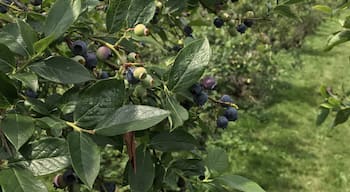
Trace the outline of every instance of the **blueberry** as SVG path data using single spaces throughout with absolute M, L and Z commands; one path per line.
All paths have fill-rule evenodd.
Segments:
M 75 40 L 72 44 L 72 52 L 74 55 L 78 55 L 85 56 L 87 52 L 87 45 L 84 41 L 78 40 L 76 42 Z
M 103 71 L 102 71 L 100 75 L 100 79 L 107 79 L 109 76 L 107 72 Z
M 243 23 L 245 23 L 243 24 L 249 28 L 252 27 L 254 23 L 252 19 L 244 19 Z
M 32 0 L 30 1 L 32 5 L 37 6 L 41 5 L 42 4 L 42 0 Z
M 206 93 L 202 92 L 198 95 L 194 95 L 194 102 L 198 105 L 202 106 L 206 103 L 208 99 L 208 95 Z
M 211 90 L 213 90 L 217 84 L 216 79 L 215 81 L 214 77 L 206 77 L 202 79 L 201 84 L 202 85 L 204 89 Z
M 134 77 L 133 72 L 134 72 L 134 68 L 128 68 L 126 72 L 126 77 L 127 81 L 131 84 L 135 84 L 139 82 L 140 80 Z
M 96 52 L 96 55 L 98 59 L 102 60 L 106 60 L 112 55 L 111 51 L 108 47 L 104 46 L 102 46 L 98 48 Z
M 204 175 L 200 175 L 198 178 L 200 179 L 198 180 L 202 180 L 201 181 L 205 179 L 205 176 Z
M 104 182 L 100 188 L 100 192 L 115 192 L 116 188 L 116 184 L 112 182 Z
M 60 174 L 59 174 L 55 176 L 53 180 L 53 185 L 55 189 L 59 188 L 60 189 L 64 189 L 67 185 L 63 180 L 63 176 Z
M 245 33 L 246 29 L 247 31 L 247 26 L 244 24 L 239 24 L 236 28 L 236 30 L 242 34 Z
M 93 69 L 97 66 L 98 61 L 95 53 L 90 52 L 88 53 L 87 53 L 85 57 L 86 63 L 86 65 L 85 65 L 88 69 L 92 70 Z
M 25 95 L 28 97 L 33 98 L 37 98 L 38 96 L 38 94 L 34 91 L 32 89 L 28 89 L 25 91 Z
M 8 7 L 4 5 L 0 5 L 0 13 L 4 13 L 3 14 L 7 13 L 8 9 Z M 10 0 L 3 0 L 1 1 L 7 4 L 11 4 L 13 2 Z
M 190 36 L 192 34 L 193 30 L 190 26 L 186 25 L 183 30 L 185 35 L 188 36 Z
M 232 107 L 228 107 L 224 112 L 224 116 L 230 121 L 236 121 L 238 118 L 238 113 L 236 109 Z
M 199 95 L 202 91 L 203 90 L 200 84 L 199 83 L 195 83 L 197 84 L 192 85 L 190 89 L 190 92 L 194 95 Z
M 220 128 L 227 128 L 229 120 L 228 122 L 228 119 L 224 116 L 219 116 L 217 120 L 217 127 Z
M 63 181 L 68 185 L 71 185 L 77 182 L 78 180 L 78 179 L 73 170 L 71 169 L 69 169 L 65 171 L 62 177 Z
M 213 22 L 216 28 L 221 28 L 224 24 L 224 20 L 222 18 L 218 17 L 214 19 L 214 22 Z
M 182 48 L 182 46 L 180 45 L 176 45 L 171 49 L 175 51 L 175 52 L 179 52 Z
M 229 103 L 233 103 L 233 99 L 228 95 L 223 95 L 220 99 L 220 101 Z

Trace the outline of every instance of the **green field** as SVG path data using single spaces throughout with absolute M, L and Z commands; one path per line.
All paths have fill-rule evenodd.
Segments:
M 334 129 L 330 129 L 331 117 L 320 127 L 315 126 L 315 121 L 318 111 L 318 105 L 323 101 L 318 92 L 320 85 L 333 86 L 333 90 L 341 90 L 341 85 L 348 89 L 350 78 L 349 57 L 350 43 L 339 46 L 327 53 L 321 51 L 326 42 L 327 36 L 339 28 L 339 24 L 334 20 L 327 20 L 318 29 L 315 34 L 307 37 L 301 49 L 281 51 L 275 58 L 279 60 L 285 71 L 280 78 L 276 80 L 274 91 L 270 93 L 271 101 L 260 109 L 242 113 L 240 120 L 237 124 L 232 125 L 224 135 L 223 145 L 229 150 L 233 171 L 252 179 L 260 184 L 268 191 L 283 192 L 287 191 L 328 192 L 343 192 L 350 191 L 350 145 L 348 144 L 350 136 L 350 128 L 347 123 Z M 300 60 L 300 64 L 292 65 Z

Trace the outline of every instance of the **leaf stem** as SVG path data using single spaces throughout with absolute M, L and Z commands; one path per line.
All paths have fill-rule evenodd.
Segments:
M 95 134 L 95 131 L 93 130 L 89 130 L 78 127 L 75 123 L 70 122 L 66 121 L 66 124 L 72 128 L 73 128 L 74 131 L 79 132 L 83 132 L 93 135 Z
M 226 105 L 232 107 L 236 109 L 239 109 L 238 105 L 237 105 L 233 103 L 220 101 L 221 100 L 216 100 L 215 98 L 209 97 L 209 100 L 215 103 L 220 104 Z

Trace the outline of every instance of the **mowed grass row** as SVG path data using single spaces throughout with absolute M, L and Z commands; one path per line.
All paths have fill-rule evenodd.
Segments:
M 346 192 L 350 190 L 350 122 L 331 130 L 330 125 L 333 119 L 329 119 L 321 126 L 316 128 L 315 121 L 318 111 L 318 105 L 323 101 L 318 92 L 320 85 L 331 85 L 336 92 L 343 86 L 350 91 L 350 66 L 349 61 L 350 51 L 350 43 L 344 44 L 327 53 L 321 51 L 325 44 L 328 35 L 340 28 L 336 20 L 330 19 L 322 24 L 315 33 L 307 38 L 301 49 L 282 51 L 275 57 L 285 69 L 284 73 L 275 83 L 275 91 L 270 93 L 271 101 L 260 110 L 249 110 L 250 112 L 241 112 L 239 121 L 235 124 L 231 125 L 223 135 L 224 139 L 218 142 L 229 150 L 233 171 L 252 179 L 257 182 L 270 192 L 306 191 L 311 192 Z

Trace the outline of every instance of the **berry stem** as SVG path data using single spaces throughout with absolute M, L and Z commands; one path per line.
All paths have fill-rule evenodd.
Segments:
M 72 130 L 79 132 L 83 132 L 93 135 L 95 134 L 95 131 L 93 130 L 89 130 L 78 127 L 75 123 L 70 122 L 66 121 L 66 124 L 72 128 L 74 129 Z
M 209 97 L 208 97 L 210 101 L 214 102 L 214 103 L 227 105 L 236 109 L 240 109 L 239 108 L 236 104 L 227 102 L 219 101 L 221 100 L 216 100 L 215 98 Z
M 3 5 L 7 7 L 15 10 L 19 12 L 23 12 L 24 11 L 20 9 L 13 5 L 13 3 L 9 4 L 8 4 L 4 2 L 0 1 L 0 5 Z

